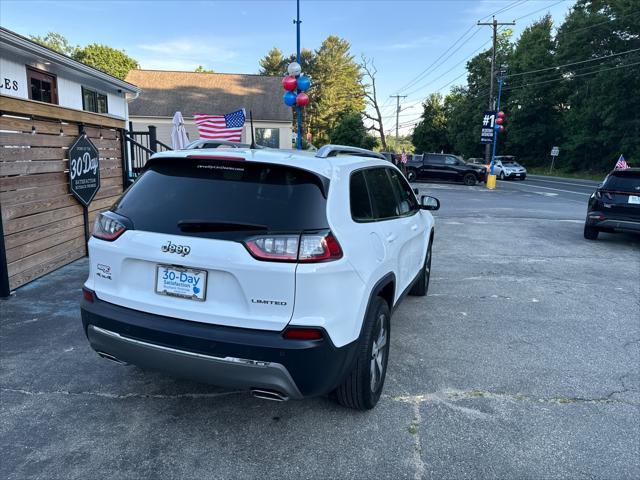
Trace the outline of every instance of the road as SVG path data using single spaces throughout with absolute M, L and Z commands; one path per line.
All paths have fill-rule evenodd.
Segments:
M 0 477 L 8 479 L 179 478 L 207 479 L 264 478 L 497 478 L 576 478 L 627 479 L 640 477 L 640 242 L 636 236 L 603 234 L 596 243 L 582 239 L 586 193 L 545 195 L 542 182 L 499 182 L 495 192 L 480 186 L 418 184 L 421 192 L 437 196 L 443 203 L 438 213 L 430 294 L 424 298 L 407 297 L 392 319 L 390 364 L 383 397 L 375 410 L 363 413 L 346 410 L 324 398 L 278 403 L 253 399 L 248 393 L 223 390 L 107 362 L 91 351 L 82 333 L 78 309 L 80 289 L 88 268 L 83 259 L 19 289 L 15 297 L 1 302 L 0 441 Z
M 586 205 L 588 198 L 595 190 L 600 183 L 588 180 L 571 179 L 559 177 L 552 177 L 537 175 L 529 175 L 525 181 L 499 181 L 496 188 L 534 193 L 541 196 L 560 197 L 566 200 Z

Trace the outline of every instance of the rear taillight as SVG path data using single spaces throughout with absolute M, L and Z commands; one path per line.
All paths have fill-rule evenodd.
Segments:
M 126 230 L 126 226 L 114 219 L 102 213 L 97 215 L 94 225 L 92 235 L 97 238 L 108 241 L 112 241 L 118 238 Z
M 331 232 L 317 234 L 303 234 L 301 237 L 301 243 L 298 258 L 300 262 L 314 262 L 336 260 L 342 257 L 342 251 L 339 244 Z
M 245 246 L 254 257 L 261 260 L 286 261 L 296 261 L 298 253 L 300 235 L 264 235 L 262 236 L 254 236 L 244 242 Z
M 288 327 L 283 333 L 283 338 L 290 340 L 319 340 L 323 338 L 322 330 L 317 328 L 308 328 Z
M 259 260 L 291 262 L 301 262 L 310 263 L 336 260 L 342 258 L 342 250 L 337 240 L 329 230 L 324 232 L 305 233 L 298 235 L 260 235 L 251 237 L 243 242 L 245 246 L 254 258 Z

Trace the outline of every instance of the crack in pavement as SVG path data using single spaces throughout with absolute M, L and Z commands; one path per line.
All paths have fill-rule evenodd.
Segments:
M 613 396 L 637 390 L 631 388 L 627 388 L 622 381 L 623 389 L 614 391 L 602 397 L 587 398 L 583 397 L 566 397 L 562 396 L 554 397 L 537 397 L 521 394 L 515 394 L 500 392 L 494 392 L 478 390 L 465 391 L 452 389 L 446 389 L 438 392 L 414 395 L 408 395 L 386 396 L 394 401 L 418 405 L 424 403 L 440 403 L 448 405 L 452 408 L 484 417 L 490 416 L 482 412 L 453 404 L 458 401 L 462 400 L 483 398 L 515 402 L 520 401 L 525 401 L 537 403 L 562 405 L 579 403 L 584 404 L 600 404 L 621 403 L 632 406 L 639 407 L 640 403 L 623 400 Z
M 145 394 L 139 393 L 117 394 L 106 392 L 91 392 L 87 391 L 75 392 L 62 390 L 50 391 L 31 391 L 24 389 L 6 388 L 2 387 L 0 392 L 6 392 L 17 393 L 29 396 L 64 395 L 69 396 L 94 396 L 103 398 L 116 399 L 144 398 L 157 399 L 172 399 L 187 398 L 191 399 L 208 398 L 214 398 L 228 396 L 243 393 L 247 393 L 247 391 L 235 391 L 212 393 L 189 393 L 168 395 L 166 394 Z

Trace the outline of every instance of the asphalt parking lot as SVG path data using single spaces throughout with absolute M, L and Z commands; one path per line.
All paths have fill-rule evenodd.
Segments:
M 384 395 L 375 410 L 363 413 L 346 410 L 324 398 L 282 403 L 259 400 L 244 392 L 232 392 L 115 364 L 99 358 L 88 346 L 81 329 L 78 304 L 88 263 L 83 259 L 18 290 L 16 296 L 1 302 L 1 348 L 0 477 L 8 479 L 179 478 L 640 478 L 640 237 L 602 234 L 596 243 L 582 239 L 587 193 L 566 193 L 567 185 L 546 186 L 533 181 L 499 182 L 496 192 L 477 186 L 419 184 L 421 191 L 439 197 L 443 207 L 438 213 L 430 292 L 426 298 L 408 297 L 392 318 L 391 353 Z

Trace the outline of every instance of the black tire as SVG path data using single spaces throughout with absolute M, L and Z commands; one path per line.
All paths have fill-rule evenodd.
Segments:
M 524 181 L 526 178 L 526 176 L 523 176 L 519 178 L 521 179 L 519 180 Z
M 503 171 L 501 171 L 499 177 L 500 180 L 505 180 L 505 176 Z
M 468 186 L 472 186 L 476 185 L 477 181 L 477 179 L 475 175 L 471 173 L 469 173 L 464 175 L 463 179 L 463 183 Z
M 346 407 L 358 410 L 370 410 L 377 404 L 383 389 L 387 368 L 390 334 L 390 312 L 387 302 L 380 297 L 374 297 L 365 318 L 358 353 L 354 366 L 343 382 L 334 392 L 336 401 Z M 374 355 L 374 343 L 379 341 L 383 344 L 378 354 Z M 380 330 L 381 324 L 386 332 L 382 337 Z M 375 382 L 372 382 L 372 369 L 375 376 Z M 380 367 L 382 371 L 378 373 Z
M 428 291 L 430 276 L 431 269 L 432 247 L 432 242 L 430 241 L 427 252 L 423 268 L 418 278 L 413 286 L 409 292 L 409 295 L 414 296 L 426 296 Z
M 413 170 L 408 170 L 406 176 L 407 180 L 410 182 L 412 182 L 416 180 L 417 176 L 416 172 Z
M 597 228 L 589 226 L 585 224 L 584 231 L 584 238 L 590 240 L 597 240 L 599 234 L 599 230 Z

